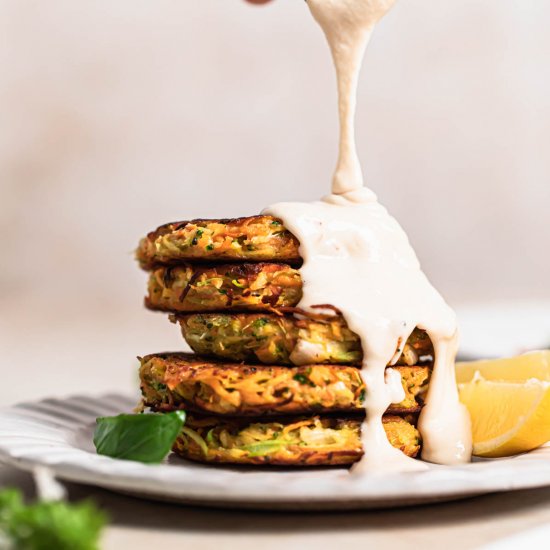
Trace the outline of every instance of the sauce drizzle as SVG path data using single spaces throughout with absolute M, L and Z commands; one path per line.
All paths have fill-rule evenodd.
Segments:
M 426 278 L 404 231 L 397 222 L 377 200 L 376 195 L 365 187 L 355 145 L 354 122 L 358 76 L 365 50 L 375 25 L 393 5 L 396 0 L 308 0 L 308 6 L 325 33 L 333 56 L 338 82 L 340 129 L 339 157 L 332 184 L 332 193 L 320 201 L 308 203 L 281 203 L 270 206 L 263 212 L 283 219 L 285 226 L 300 240 L 300 253 L 304 261 L 301 271 L 303 282 L 303 297 L 299 306 L 304 309 L 319 312 L 314 306 L 330 302 L 342 312 L 349 326 L 361 339 L 364 358 L 361 373 L 367 389 L 364 405 L 367 416 L 362 427 L 362 440 L 365 456 L 353 469 L 353 473 L 413 470 L 425 468 L 425 464 L 407 457 L 389 443 L 382 424 L 382 416 L 390 405 L 404 399 L 400 376 L 390 367 L 398 358 L 396 351 L 408 338 L 416 326 L 426 330 L 434 345 L 435 358 L 430 387 L 418 426 L 423 439 L 422 459 L 441 464 L 455 464 L 469 461 L 471 454 L 470 420 L 467 411 L 459 402 L 454 373 L 454 362 L 458 340 L 455 314 Z

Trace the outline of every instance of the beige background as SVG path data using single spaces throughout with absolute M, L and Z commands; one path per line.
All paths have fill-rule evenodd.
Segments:
M 176 330 L 162 316 L 143 312 L 141 305 L 145 279 L 131 258 L 139 236 L 163 222 L 190 217 L 247 215 L 281 199 L 316 199 L 327 190 L 335 161 L 337 132 L 334 76 L 324 39 L 301 0 L 277 0 L 269 7 L 249 7 L 240 0 L 118 0 L 111 2 L 0 0 L 0 229 L 2 240 L 0 279 L 0 370 L 9 373 L 29 398 L 46 394 L 130 387 L 135 383 L 132 356 L 182 346 Z M 550 3 L 544 0 L 402 0 L 380 25 L 368 52 L 359 92 L 358 143 L 367 181 L 407 229 L 428 274 L 453 304 L 483 300 L 549 298 L 550 110 Z M 14 401 L 12 383 L 0 385 L 0 404 Z

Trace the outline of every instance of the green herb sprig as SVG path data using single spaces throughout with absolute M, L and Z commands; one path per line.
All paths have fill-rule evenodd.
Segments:
M 107 517 L 90 502 L 85 502 L 73 504 L 61 501 L 47 501 L 26 505 L 19 491 L 15 489 L 0 490 L 0 548 L 11 548 L 18 550 L 97 550 L 99 546 L 99 538 Z

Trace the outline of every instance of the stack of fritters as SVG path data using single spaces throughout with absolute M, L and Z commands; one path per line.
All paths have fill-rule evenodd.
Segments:
M 336 309 L 333 314 L 307 314 L 297 308 L 302 294 L 299 242 L 278 220 L 268 215 L 226 220 L 196 220 L 163 225 L 142 240 L 137 251 L 137 257 L 142 267 L 150 272 L 146 305 L 150 309 L 169 312 L 171 321 L 179 324 L 185 340 L 197 355 L 185 353 L 161 353 L 141 358 L 140 378 L 144 404 L 156 411 L 188 410 L 188 418 L 173 450 L 183 457 L 204 462 L 296 465 L 325 465 L 350 464 L 363 456 L 360 433 L 366 389 L 360 374 L 362 352 L 359 337 L 350 330 Z M 389 441 L 409 456 L 416 456 L 422 444 L 415 424 L 429 383 L 433 352 L 430 340 L 423 331 L 415 330 L 407 342 L 401 343 L 395 368 L 401 375 L 405 396 L 401 403 L 391 405 L 383 420 Z

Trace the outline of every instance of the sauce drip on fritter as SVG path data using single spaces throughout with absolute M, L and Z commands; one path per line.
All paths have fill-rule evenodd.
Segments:
M 319 304 L 326 304 L 328 300 L 342 312 L 350 328 L 360 336 L 363 351 L 362 376 L 369 390 L 364 401 L 366 417 L 362 427 L 362 442 L 366 455 L 353 469 L 353 473 L 420 469 L 426 466 L 406 456 L 389 443 L 383 428 L 382 416 L 390 404 L 403 400 L 403 391 L 398 374 L 386 365 L 397 361 L 399 349 L 416 327 L 426 330 L 433 343 L 435 359 L 429 392 L 418 424 L 423 441 L 422 459 L 441 464 L 455 464 L 469 461 L 471 453 L 470 421 L 467 412 L 459 402 L 454 375 L 454 363 L 457 345 L 457 327 L 455 315 L 425 276 L 405 233 L 394 218 L 378 202 L 375 194 L 365 187 L 355 145 L 354 120 L 358 76 L 365 49 L 375 25 L 393 5 L 395 0 L 308 0 L 308 6 L 325 33 L 333 56 L 338 82 L 340 126 L 339 158 L 332 184 L 332 193 L 320 201 L 309 203 L 281 203 L 270 206 L 263 212 L 284 220 L 284 224 L 299 240 L 302 259 L 303 296 L 299 304 L 300 308 L 319 312 Z

